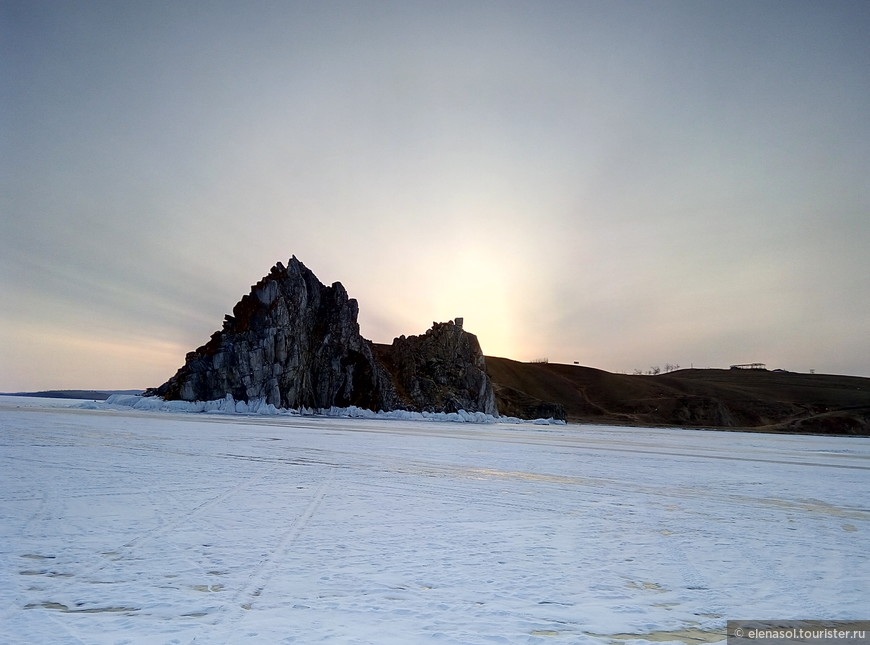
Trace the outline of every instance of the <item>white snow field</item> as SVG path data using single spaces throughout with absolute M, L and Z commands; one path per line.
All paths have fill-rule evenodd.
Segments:
M 0 397 L 0 641 L 5 644 L 417 644 L 723 642 L 726 619 L 867 619 L 870 606 L 870 440 L 662 429 L 448 423 L 400 420 L 178 413 L 40 407 L 39 401 Z

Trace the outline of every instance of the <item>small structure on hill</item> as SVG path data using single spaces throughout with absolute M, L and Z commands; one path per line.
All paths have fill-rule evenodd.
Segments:
M 749 363 L 747 364 L 735 364 L 730 366 L 730 369 L 735 370 L 739 369 L 750 370 L 767 370 L 765 363 Z

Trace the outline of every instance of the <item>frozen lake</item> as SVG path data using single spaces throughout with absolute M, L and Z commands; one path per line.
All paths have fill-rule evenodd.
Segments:
M 0 641 L 12 644 L 156 644 L 317 643 L 364 644 L 621 643 L 636 637 L 649 641 L 722 642 L 726 619 L 866 619 L 870 586 L 870 439 L 582 426 L 483 425 L 305 417 L 268 417 L 76 409 L 0 396 Z

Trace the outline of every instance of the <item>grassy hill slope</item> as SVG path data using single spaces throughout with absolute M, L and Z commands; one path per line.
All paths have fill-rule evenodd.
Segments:
M 682 370 L 656 376 L 615 374 L 592 368 L 559 364 L 524 363 L 497 357 L 487 357 L 487 368 L 494 385 L 501 413 L 516 416 L 558 416 L 546 412 L 562 409 L 565 419 L 574 422 L 655 426 L 659 425 L 763 430 L 775 432 L 870 435 L 870 378 L 774 372 L 763 370 L 738 370 L 704 369 Z

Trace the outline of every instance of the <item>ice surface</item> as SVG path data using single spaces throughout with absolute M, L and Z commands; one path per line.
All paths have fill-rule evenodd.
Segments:
M 867 539 L 870 524 L 870 440 L 681 430 L 494 424 L 466 425 L 397 419 L 181 414 L 108 406 L 94 409 L 20 407 L 1 397 L 0 418 L 0 643 L 146 644 L 327 643 L 363 644 L 622 643 L 631 639 L 721 642 L 726 618 L 865 618 L 870 579 Z

